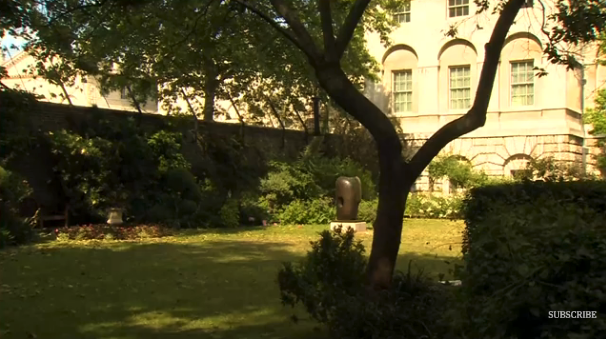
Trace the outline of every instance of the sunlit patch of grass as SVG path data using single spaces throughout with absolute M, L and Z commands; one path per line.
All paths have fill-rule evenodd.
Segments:
M 307 317 L 301 310 L 294 310 L 300 320 L 298 325 L 289 320 L 294 311 L 281 307 L 276 281 L 276 274 L 282 262 L 302 258 L 320 231 L 327 229 L 328 225 L 297 226 L 262 227 L 243 229 L 185 231 L 167 238 L 123 242 L 117 241 L 53 242 L 0 251 L 0 339 L 27 338 L 30 334 L 40 338 L 173 338 L 178 339 L 203 338 L 322 338 L 315 329 L 318 325 Z M 411 219 L 405 221 L 398 267 L 404 270 L 412 259 L 414 268 L 422 268 L 430 275 L 447 274 L 450 266 L 443 261 L 457 262 L 460 251 L 462 222 Z M 356 235 L 370 249 L 372 231 Z

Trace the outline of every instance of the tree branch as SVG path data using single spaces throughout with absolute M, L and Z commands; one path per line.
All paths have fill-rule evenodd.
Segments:
M 249 10 L 265 21 L 269 24 L 281 34 L 290 41 L 308 57 L 308 59 L 313 60 L 318 57 L 319 53 L 313 50 L 308 48 L 304 43 L 299 41 L 293 32 L 286 29 L 269 16 L 262 11 L 255 7 L 242 0 L 231 0 L 237 3 Z M 313 47 L 315 48 L 315 44 Z
M 278 121 L 280 125 L 283 130 L 285 129 L 285 125 L 279 115 L 279 114 L 276 109 L 271 100 L 271 99 L 268 98 L 266 99 L 271 111 Z
M 447 144 L 463 135 L 473 131 L 485 125 L 487 111 L 499 63 L 500 55 L 508 32 L 525 0 L 509 0 L 504 6 L 501 14 L 498 19 L 489 42 L 485 46 L 486 53 L 474 102 L 470 110 L 463 116 L 447 124 L 441 128 L 424 143 L 404 169 L 404 175 L 411 180 L 418 177 L 431 161 Z
M 336 41 L 336 45 L 337 59 L 340 60 L 343 56 L 344 53 L 354 34 L 355 30 L 359 23 L 371 0 L 356 0 L 346 18 L 340 30 Z
M 191 112 L 194 119 L 194 131 L 196 134 L 197 136 L 198 132 L 198 127 L 199 125 L 197 115 L 195 111 L 195 110 L 191 104 L 188 96 L 185 91 L 182 87 L 180 87 L 180 91 L 187 104 L 190 111 Z
M 283 17 L 286 22 L 294 33 L 301 45 L 299 48 L 303 50 L 313 64 L 317 64 L 322 58 L 322 53 L 318 48 L 307 30 L 300 20 L 296 10 L 288 5 L 284 0 L 270 0 L 270 1 L 278 14 Z
M 126 88 L 131 99 L 133 103 L 139 114 L 141 114 L 143 113 L 141 108 L 140 105 L 140 104 L 136 98 L 136 97 L 131 89 L 131 85 L 127 85 Z
M 327 61 L 331 62 L 338 61 L 339 59 L 336 48 L 336 41 L 334 36 L 333 27 L 333 21 L 331 13 L 330 0 L 318 0 L 318 9 L 320 13 L 321 21 L 321 26 L 323 34 L 324 50 L 326 55 Z

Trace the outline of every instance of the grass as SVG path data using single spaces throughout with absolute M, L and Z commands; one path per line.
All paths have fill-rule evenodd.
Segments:
M 309 244 L 325 226 L 273 226 L 265 229 L 209 230 L 184 232 L 174 237 L 136 242 L 53 242 L 0 251 L 0 339 L 33 338 L 123 339 L 164 338 L 183 339 L 228 338 L 321 338 L 317 324 L 300 311 L 284 308 L 280 305 L 275 277 L 281 262 L 298 259 L 304 256 Z M 430 275 L 448 274 L 450 266 L 443 260 L 457 261 L 460 251 L 462 222 L 413 219 L 406 221 L 398 265 L 402 269 L 413 259 L 413 267 L 422 268 Z M 357 235 L 369 248 L 372 235 L 371 231 Z M 289 318 L 296 312 L 300 323 L 294 324 Z

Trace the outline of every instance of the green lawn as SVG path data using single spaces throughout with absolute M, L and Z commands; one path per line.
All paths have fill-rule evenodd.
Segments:
M 207 338 L 320 338 L 315 323 L 299 311 L 300 323 L 294 324 L 288 319 L 294 311 L 282 307 L 278 298 L 276 274 L 281 262 L 301 258 L 309 246 L 309 241 L 317 239 L 317 232 L 328 226 L 310 226 L 298 227 L 272 226 L 265 229 L 209 230 L 189 232 L 165 239 L 127 242 L 48 243 L 0 251 L 0 339 L 23 338 L 71 339 L 146 338 L 202 339 Z M 441 272 L 447 274 L 450 267 L 444 260 L 456 261 L 460 254 L 462 222 L 412 219 L 405 222 L 399 265 L 403 269 L 412 258 L 414 267 L 423 267 L 426 273 L 436 276 Z M 357 235 L 370 247 L 371 231 Z

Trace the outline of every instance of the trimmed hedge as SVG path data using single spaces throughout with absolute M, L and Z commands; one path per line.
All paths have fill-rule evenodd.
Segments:
M 465 267 L 462 273 L 463 309 L 458 313 L 465 315 L 460 323 L 466 338 L 601 338 L 606 330 L 606 183 L 590 181 L 577 182 L 525 182 L 518 184 L 479 188 L 471 190 L 465 202 L 464 210 L 467 227 L 465 233 L 464 255 Z M 556 311 L 596 311 L 596 319 L 554 319 Z

